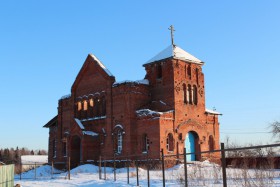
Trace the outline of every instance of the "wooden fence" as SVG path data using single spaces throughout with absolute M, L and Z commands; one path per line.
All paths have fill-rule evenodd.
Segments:
M 12 165 L 6 165 L 0 166 L 0 187 L 14 187 L 14 164 L 10 164 Z

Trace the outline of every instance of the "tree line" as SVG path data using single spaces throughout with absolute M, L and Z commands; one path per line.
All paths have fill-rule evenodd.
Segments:
M 8 148 L 0 149 L 0 162 L 2 162 L 6 164 L 19 164 L 22 155 L 47 155 L 47 151 L 43 149 L 33 150 L 29 150 L 29 149 L 24 147 L 22 148 L 16 147 L 15 149 L 13 148 Z

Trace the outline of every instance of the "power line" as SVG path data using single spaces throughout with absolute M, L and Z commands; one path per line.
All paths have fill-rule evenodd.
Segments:
M 221 132 L 219 133 L 226 134 L 268 134 L 272 132 Z

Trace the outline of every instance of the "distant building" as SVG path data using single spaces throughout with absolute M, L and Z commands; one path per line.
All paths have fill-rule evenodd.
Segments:
M 160 152 L 162 148 L 165 154 L 182 154 L 184 147 L 190 152 L 219 149 L 219 126 L 218 117 L 219 113 L 205 108 L 205 98 L 204 75 L 202 71 L 203 62 L 175 45 L 171 45 L 143 65 L 146 71 L 145 79 L 138 81 L 115 82 L 115 78 L 105 66 L 94 55 L 89 54 L 85 61 L 72 86 L 70 95 L 62 97 L 58 102 L 58 114 L 43 127 L 49 128 L 49 162 L 53 161 L 57 163 L 65 161 L 67 156 L 71 157 L 72 167 L 93 160 L 98 160 L 100 155 L 112 159 L 115 153 L 117 159 L 125 155 L 144 155 L 148 154 L 150 158 L 160 158 Z M 188 160 L 219 159 L 219 154 L 188 155 Z

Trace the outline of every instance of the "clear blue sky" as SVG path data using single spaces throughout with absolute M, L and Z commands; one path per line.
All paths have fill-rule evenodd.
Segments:
M 268 131 L 267 127 L 269 123 L 280 119 L 280 89 L 279 85 L 280 75 L 280 0 L 269 0 L 199 1 L 195 0 L 181 1 L 177 0 L 165 1 L 46 1 L 0 1 L 0 59 L 1 67 L 0 80 L 1 84 L 0 99 L 0 148 L 22 146 L 32 149 L 47 148 L 48 140 L 48 130 L 41 127 L 57 114 L 57 102 L 60 97 L 70 93 L 70 88 L 88 53 L 93 53 L 100 59 L 115 76 L 117 81 L 142 79 L 146 73 L 141 65 L 170 44 L 170 34 L 168 28 L 172 23 L 175 28 L 175 43 L 198 58 L 206 62 L 203 68 L 205 74 L 206 90 L 206 105 L 210 109 L 215 106 L 218 111 L 224 114 L 220 118 L 221 142 L 228 134 L 233 141 L 244 143 L 272 143 L 271 135 L 267 133 L 259 133 Z

